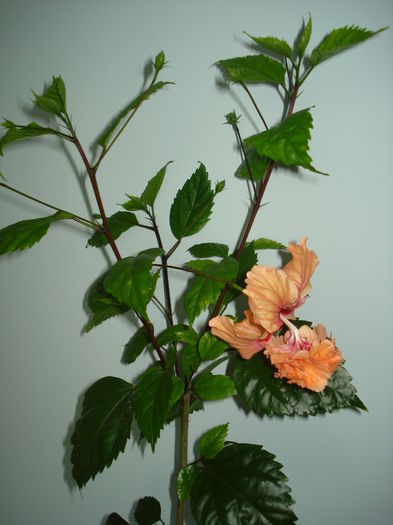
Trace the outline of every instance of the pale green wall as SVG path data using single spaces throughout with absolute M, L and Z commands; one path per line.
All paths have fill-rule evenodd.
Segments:
M 191 443 L 209 426 L 230 421 L 230 440 L 260 443 L 279 457 L 291 482 L 300 525 L 392 524 L 392 306 L 392 91 L 392 30 L 319 67 L 306 86 L 297 108 L 312 106 L 315 126 L 311 148 L 315 166 L 332 174 L 329 178 L 307 173 L 296 175 L 276 173 L 266 196 L 268 202 L 254 229 L 255 236 L 267 236 L 286 243 L 307 234 L 321 261 L 313 281 L 313 291 L 301 315 L 325 323 L 337 339 L 360 395 L 369 408 L 369 414 L 346 411 L 312 419 L 262 420 L 239 411 L 231 400 L 209 406 L 191 418 Z M 234 242 L 247 198 L 244 186 L 230 176 L 238 163 L 230 128 L 223 125 L 225 114 L 235 108 L 242 115 L 243 135 L 254 133 L 239 89 L 220 91 L 216 85 L 217 70 L 211 65 L 217 60 L 247 53 L 241 30 L 258 35 L 278 35 L 293 41 L 303 18 L 312 12 L 314 29 L 311 45 L 315 45 L 329 29 L 352 23 L 375 29 L 393 23 L 392 0 L 329 0 L 245 0 L 239 1 L 133 0 L 0 0 L 0 115 L 22 123 L 38 117 L 29 113 L 30 88 L 40 91 L 53 74 L 61 74 L 67 84 L 69 108 L 83 143 L 87 146 L 118 109 L 140 90 L 145 62 L 163 48 L 171 64 L 163 75 L 177 84 L 148 102 L 102 168 L 100 181 L 110 214 L 127 192 L 138 194 L 146 182 L 167 160 L 173 160 L 160 200 L 165 243 L 171 243 L 165 213 L 177 190 L 203 160 L 213 180 L 227 179 L 227 189 L 218 200 L 213 218 L 199 239 Z M 142 367 L 142 362 L 129 369 L 119 363 L 123 346 L 130 338 L 130 326 L 122 319 L 111 320 L 87 335 L 80 335 L 87 318 L 82 303 L 85 289 L 107 266 L 103 253 L 85 248 L 86 234 L 76 226 L 58 226 L 33 250 L 0 259 L 1 335 L 0 378 L 1 419 L 0 446 L 0 522 L 9 525 L 99 525 L 111 510 L 127 516 L 131 505 L 139 496 L 153 495 L 159 499 L 168 518 L 168 475 L 172 467 L 174 427 L 165 428 L 153 457 L 147 446 L 142 453 L 134 440 L 113 467 L 87 486 L 81 494 L 69 485 L 68 438 L 78 399 L 89 384 L 108 374 L 133 380 Z M 11 185 L 85 216 L 87 207 L 79 192 L 77 175 L 83 167 L 71 147 L 65 155 L 52 139 L 9 148 L 0 168 Z M 43 214 L 47 212 L 3 191 L 0 196 L 0 226 Z M 271 89 L 254 89 L 268 121 L 274 124 L 279 106 Z M 136 233 L 119 244 L 125 254 L 129 238 L 132 251 L 146 247 L 146 236 Z M 278 263 L 271 255 L 266 261 Z

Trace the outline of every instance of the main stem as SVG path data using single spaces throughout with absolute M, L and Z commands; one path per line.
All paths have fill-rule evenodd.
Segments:
M 187 389 L 183 397 L 181 419 L 181 426 L 180 449 L 180 464 L 179 469 L 187 465 L 188 461 L 188 440 L 189 420 L 190 404 L 191 390 Z M 176 518 L 176 525 L 183 525 L 184 521 L 184 516 L 185 506 L 184 502 L 178 501 L 177 511 Z

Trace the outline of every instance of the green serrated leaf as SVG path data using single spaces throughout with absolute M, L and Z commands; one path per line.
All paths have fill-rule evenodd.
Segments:
M 14 123 L 9 120 L 2 121 L 2 127 L 7 130 L 5 134 L 1 137 L 0 142 L 0 155 L 3 156 L 3 151 L 4 147 L 11 143 L 22 140 L 26 139 L 40 136 L 45 135 L 56 135 L 61 136 L 64 138 L 68 138 L 67 136 L 49 127 L 44 127 L 39 125 L 35 122 L 32 122 L 27 125 L 19 125 Z
M 285 69 L 280 62 L 261 54 L 259 55 L 252 55 L 223 60 L 221 60 L 216 63 L 231 81 L 235 83 L 265 83 L 284 84 L 285 80 Z
M 160 90 L 165 86 L 172 83 L 170 82 L 164 82 L 160 81 L 155 83 L 149 88 L 142 93 L 134 99 L 121 110 L 118 114 L 109 124 L 97 139 L 97 144 L 101 146 L 102 148 L 106 148 L 114 132 L 125 118 L 134 110 L 144 101 L 148 100 L 151 95 L 154 94 Z
M 139 224 L 135 214 L 125 211 L 117 212 L 107 219 L 109 228 L 111 230 L 112 236 L 114 240 L 120 237 L 121 234 L 130 229 L 130 228 Z M 106 236 L 102 233 L 97 231 L 89 239 L 87 245 L 95 247 L 101 247 L 107 245 L 109 241 Z
M 218 400 L 230 397 L 237 393 L 235 386 L 231 378 L 225 375 L 214 375 L 210 373 L 202 373 L 195 379 L 194 386 L 195 393 L 202 399 L 207 400 Z
M 351 383 L 351 377 L 342 366 L 333 374 L 327 386 L 322 392 L 318 393 L 308 390 L 274 377 L 275 369 L 263 355 L 258 354 L 248 361 L 237 356 L 233 361 L 233 368 L 231 373 L 239 395 L 247 407 L 260 415 L 265 414 L 269 416 L 291 416 L 298 415 L 305 416 L 321 414 L 344 408 L 357 408 L 356 390 Z
M 185 384 L 183 379 L 177 376 L 172 376 L 172 388 L 170 400 L 169 405 L 169 410 L 171 410 L 181 398 L 184 394 Z
M 122 362 L 126 364 L 130 364 L 134 362 L 148 345 L 151 341 L 145 327 L 142 327 L 138 329 L 125 346 L 122 357 Z
M 143 203 L 147 205 L 154 206 L 155 200 L 161 187 L 163 181 L 166 173 L 167 166 L 174 161 L 169 161 L 166 165 L 162 167 L 159 171 L 153 178 L 149 180 L 147 185 L 140 197 L 140 199 Z
M 271 161 L 268 157 L 264 156 L 261 157 L 258 153 L 254 148 L 248 148 L 246 153 L 247 155 L 248 167 L 245 159 L 240 165 L 236 171 L 235 176 L 245 179 L 250 179 L 250 170 L 254 181 L 259 181 L 263 179 L 266 173 L 268 167 Z
M 294 502 L 290 494 L 290 490 L 286 483 L 287 479 L 282 470 L 282 465 L 276 461 L 274 455 L 266 451 L 259 445 L 233 443 L 228 445 L 212 460 L 205 460 L 205 464 L 194 482 L 191 492 L 191 506 L 193 515 L 198 525 L 216 525 L 238 523 L 261 525 L 293 525 L 297 519 L 290 507 Z
M 161 506 L 158 500 L 153 497 L 144 497 L 138 501 L 134 514 L 136 522 L 140 525 L 153 525 L 161 520 Z
M 308 169 L 314 170 L 311 164 L 312 160 L 308 153 L 308 142 L 311 137 L 310 130 L 312 127 L 312 118 L 310 110 L 307 109 L 294 113 L 278 126 L 252 136 L 244 140 L 247 147 L 254 147 L 261 156 L 265 155 L 276 162 L 284 164 L 288 166 L 301 166 Z
M 26 249 L 31 247 L 42 239 L 46 234 L 51 224 L 60 220 L 64 220 L 72 218 L 72 215 L 65 212 L 57 212 L 54 214 L 46 217 L 21 221 L 6 227 L 0 231 L 0 255 Z
M 194 482 L 199 473 L 199 469 L 196 465 L 192 464 L 184 467 L 179 470 L 177 478 L 176 488 L 179 500 L 182 503 L 190 498 L 191 489 Z
M 37 106 L 44 111 L 54 114 L 60 117 L 66 112 L 66 90 L 64 82 L 60 76 L 57 77 L 53 76 L 52 82 L 49 88 L 45 92 L 42 96 L 37 95 L 34 91 L 35 99 L 34 101 Z
M 178 192 L 171 207 L 170 214 L 170 225 L 173 235 L 178 239 L 193 235 L 201 230 L 209 220 L 213 203 L 214 193 L 211 188 L 211 184 L 205 166 L 201 164 L 191 177 Z
M 351 25 L 353 26 L 346 26 L 332 30 L 312 52 L 310 56 L 311 65 L 315 67 L 315 66 L 328 59 L 364 41 L 387 29 L 387 27 L 382 28 L 374 32 L 367 29 Z
M 264 238 L 259 238 L 253 241 L 252 240 L 252 245 L 255 250 L 274 249 L 286 249 L 286 246 L 279 242 L 270 239 Z
M 200 357 L 204 361 L 210 360 L 214 360 L 221 356 L 228 346 L 225 342 L 219 339 L 214 336 L 209 332 L 205 332 L 201 338 L 199 342 L 198 348 Z
M 71 459 L 73 466 L 72 475 L 80 488 L 111 464 L 125 448 L 126 443 L 130 436 L 132 419 L 133 419 L 132 396 L 133 386 L 122 379 L 114 377 L 105 377 L 93 384 L 86 392 L 84 398 L 81 417 L 76 423 L 75 429 L 71 437 L 72 450 Z
M 303 21 L 303 26 L 301 32 L 300 32 L 296 43 L 295 46 L 296 51 L 299 58 L 302 58 L 304 54 L 310 39 L 312 31 L 312 19 L 310 15 L 306 26 Z
M 224 448 L 224 444 L 228 433 L 229 422 L 215 427 L 206 432 L 202 437 L 200 441 L 200 452 L 203 457 L 208 459 L 212 459 Z
M 248 36 L 256 43 L 261 47 L 266 50 L 268 50 L 273 52 L 284 57 L 291 58 L 292 56 L 292 50 L 290 46 L 284 39 L 280 39 L 276 37 L 256 37 L 251 35 L 246 32 L 243 32 Z
M 225 286 L 225 282 L 229 282 L 236 279 L 238 271 L 238 263 L 233 257 L 228 257 L 217 263 L 212 261 L 194 261 L 187 266 L 196 266 L 196 263 L 203 264 L 202 269 L 203 273 L 210 277 L 196 276 L 190 288 L 185 295 L 184 307 L 191 325 L 197 316 L 211 304 L 215 303 L 221 290 Z
M 87 293 L 87 304 L 90 310 L 93 314 L 86 327 L 86 332 L 89 332 L 93 328 L 100 324 L 104 321 L 112 317 L 123 314 L 129 311 L 129 307 L 123 303 L 120 302 L 105 290 L 103 283 L 108 272 L 101 276 L 92 284 Z
M 195 344 L 186 344 L 182 350 L 181 359 L 181 367 L 184 374 L 187 379 L 188 379 L 197 371 L 201 361 L 199 355 L 197 347 Z
M 203 243 L 199 244 L 196 244 L 191 247 L 188 250 L 193 257 L 200 258 L 221 257 L 223 258 L 228 256 L 229 249 L 227 245 L 219 243 Z
M 164 425 L 165 420 L 169 410 L 172 388 L 172 382 L 171 377 L 167 370 L 164 370 L 160 364 L 154 364 L 145 371 L 139 378 L 135 391 L 135 415 L 139 426 L 144 436 L 150 444 L 154 453 L 156 442 Z
M 138 197 L 126 194 L 129 199 L 129 200 L 121 205 L 124 209 L 131 212 L 136 211 L 147 211 L 148 209 L 146 204 Z

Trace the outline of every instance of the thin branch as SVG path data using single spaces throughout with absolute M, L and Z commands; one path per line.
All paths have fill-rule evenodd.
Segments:
M 264 125 L 266 130 L 268 130 L 269 129 L 267 124 L 264 118 L 255 101 L 251 93 L 247 87 L 243 82 L 240 82 L 241 85 L 246 92 L 250 98 L 256 110 Z
M 233 130 L 234 128 L 236 138 L 239 145 L 240 146 L 243 157 L 246 163 L 247 170 L 249 174 L 250 179 L 253 189 L 254 194 L 254 198 L 257 198 L 257 193 L 255 184 L 251 168 L 249 162 L 240 133 L 239 129 L 237 125 L 233 125 Z

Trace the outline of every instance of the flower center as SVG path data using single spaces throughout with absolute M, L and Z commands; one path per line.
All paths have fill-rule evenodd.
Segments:
M 282 321 L 288 328 L 290 332 L 290 337 L 286 343 L 293 353 L 303 350 L 307 350 L 311 347 L 311 343 L 301 337 L 298 328 L 285 317 L 284 315 L 280 314 L 280 318 Z

